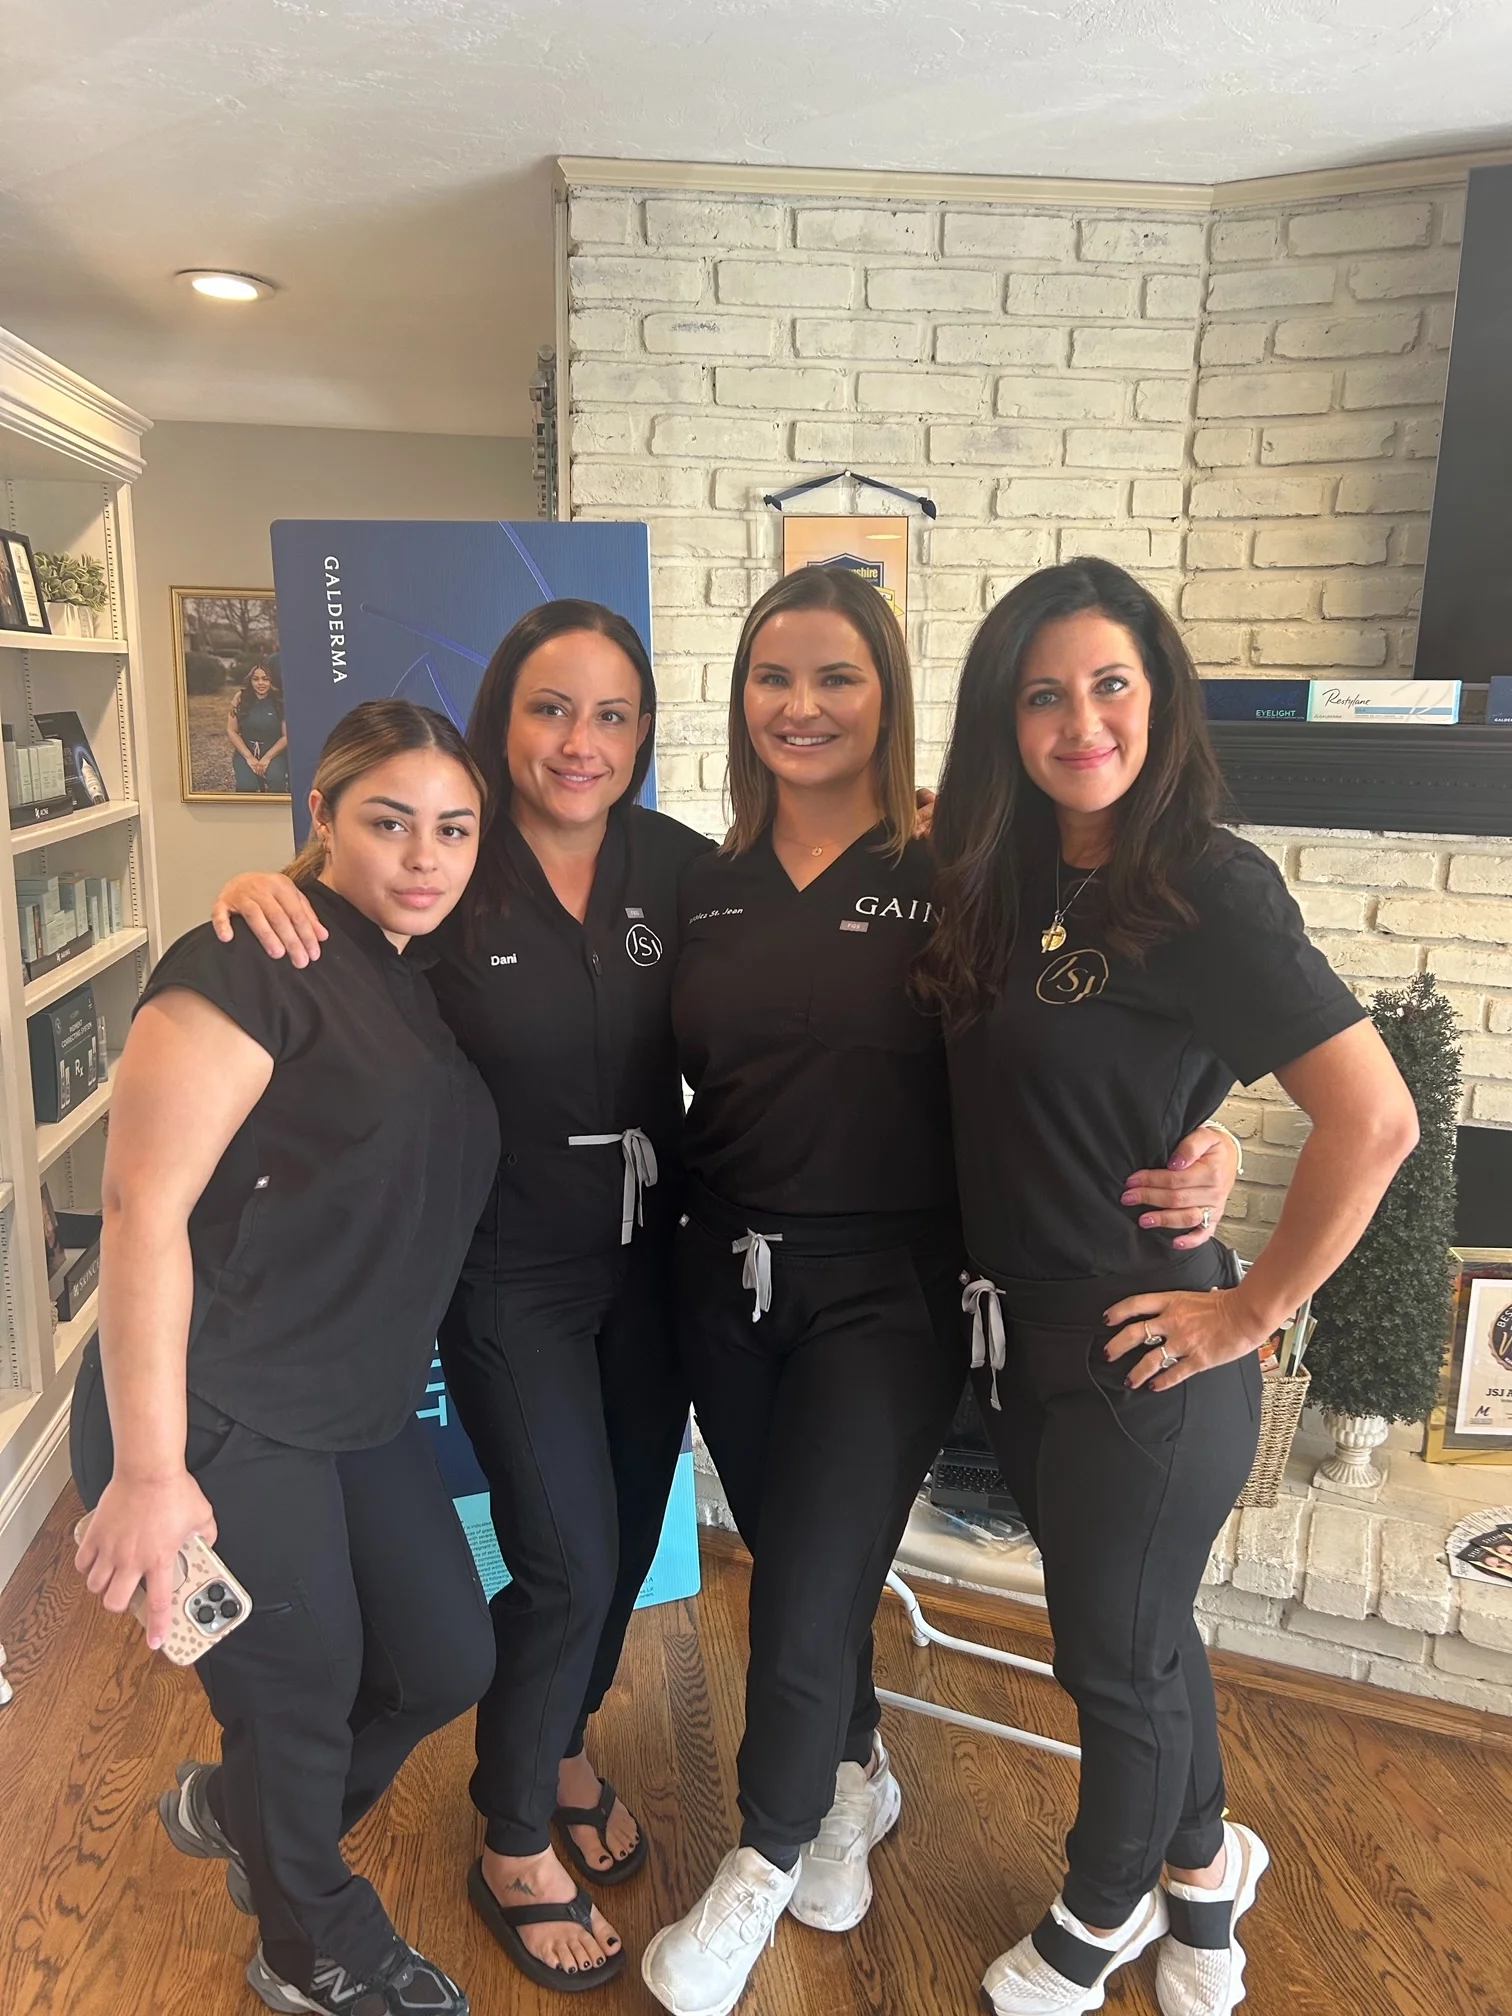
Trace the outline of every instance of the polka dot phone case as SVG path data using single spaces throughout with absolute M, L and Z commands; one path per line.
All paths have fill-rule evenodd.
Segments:
M 192 1535 L 178 1554 L 169 1631 L 160 1650 L 173 1664 L 190 1666 L 246 1620 L 253 1606 L 245 1589 L 232 1577 L 216 1554 L 198 1535 Z M 146 1585 L 140 1585 L 127 1607 L 146 1629 Z M 81 1542 L 88 1524 L 87 1517 L 75 1527 L 75 1542 Z

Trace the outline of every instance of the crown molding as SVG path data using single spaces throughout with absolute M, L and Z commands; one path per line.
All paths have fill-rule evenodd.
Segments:
M 1001 176 L 905 171 L 667 162 L 562 156 L 557 163 L 558 185 L 569 189 L 633 189 L 637 191 L 787 197 L 833 197 L 877 201 L 951 202 L 1156 209 L 1207 215 L 1213 204 L 1211 185 L 1025 176 Z
M 558 191 L 604 189 L 789 198 L 829 197 L 871 201 L 1005 203 L 1021 206 L 1123 208 L 1191 214 L 1455 185 L 1474 167 L 1512 164 L 1512 146 L 1398 159 L 1208 184 L 1017 176 L 635 160 L 571 156 L 557 159 L 556 179 Z
M 1214 208 L 1223 209 L 1270 206 L 1279 202 L 1320 201 L 1343 196 L 1405 191 L 1460 183 L 1474 167 L 1512 165 L 1512 146 L 1392 160 L 1242 180 L 1214 185 Z

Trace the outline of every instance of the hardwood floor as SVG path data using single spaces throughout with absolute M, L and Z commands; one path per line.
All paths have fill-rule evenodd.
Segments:
M 1269 1842 L 1274 1864 L 1247 1925 L 1249 2003 L 1256 2016 L 1512 2016 L 1512 1724 L 1231 1659 L 1217 1663 L 1233 1809 Z M 136 1627 L 101 1614 L 72 1574 L 68 1533 L 78 1509 L 67 1493 L 0 1601 L 0 1631 L 17 1697 L 0 1715 L 0 2006 L 6 2016 L 251 2016 L 259 2008 L 240 1975 L 255 1935 L 227 1900 L 218 1869 L 178 1856 L 157 1826 L 153 1804 L 182 1756 L 213 1754 L 214 1730 L 195 1680 L 146 1654 Z M 1054 1888 L 1076 1784 L 1071 1763 L 893 1712 L 885 1728 L 906 1796 L 901 1827 L 875 1855 L 876 1904 L 858 1932 L 831 1938 L 786 1920 L 757 1972 L 741 2016 L 971 2016 L 983 1964 L 1033 1924 Z M 656 1926 L 688 1907 L 733 1837 L 747 1577 L 743 1555 L 713 1538 L 702 1598 L 637 1615 L 621 1679 L 595 1730 L 598 1753 L 649 1829 L 654 1855 L 648 1874 L 608 1900 L 634 1957 Z M 471 1733 L 465 1720 L 430 1740 L 350 1842 L 351 1860 L 375 1881 L 407 1936 L 468 1984 L 477 2016 L 558 2016 L 565 2005 L 515 1975 L 468 1908 L 460 1881 L 478 1832 L 466 1793 Z M 911 1645 L 898 1605 L 887 1602 L 878 1631 L 883 1684 L 1075 1740 L 1070 1706 L 1050 1682 Z M 948 1630 L 1043 1655 L 1043 1624 L 1032 1611 L 922 1586 L 926 1612 Z M 655 2016 L 633 1962 L 621 1980 L 583 2002 L 597 2016 Z M 1150 1961 L 1115 1977 L 1106 2007 L 1122 2016 L 1156 2016 Z

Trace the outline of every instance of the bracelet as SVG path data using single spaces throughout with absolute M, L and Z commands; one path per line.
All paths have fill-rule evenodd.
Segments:
M 1237 1159 L 1236 1176 L 1242 1178 L 1244 1171 L 1243 1147 L 1238 1137 L 1226 1126 L 1214 1119 L 1210 1119 L 1206 1124 L 1212 1130 L 1220 1133 L 1230 1140 L 1234 1147 Z

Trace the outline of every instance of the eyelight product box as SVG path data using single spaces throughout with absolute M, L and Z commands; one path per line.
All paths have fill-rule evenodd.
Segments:
M 1310 682 L 1299 679 L 1204 678 L 1201 683 L 1207 719 L 1212 721 L 1261 722 L 1286 721 L 1305 721 L 1308 717 Z
M 1490 680 L 1485 719 L 1488 724 L 1512 725 L 1512 676 L 1497 676 Z
M 1311 681 L 1308 714 L 1309 721 L 1351 721 L 1363 723 L 1454 724 L 1458 721 L 1461 682 L 1456 680 L 1393 680 L 1365 677 L 1322 679 Z

